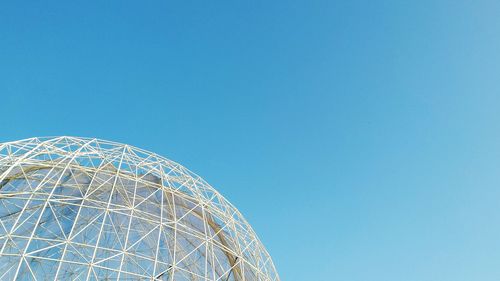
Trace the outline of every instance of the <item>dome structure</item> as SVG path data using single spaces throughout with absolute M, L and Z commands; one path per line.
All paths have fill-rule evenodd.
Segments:
M 88 138 L 64 137 L 34 138 L 0 144 L 0 280 L 163 280 L 278 281 L 279 277 L 269 255 L 248 223 L 236 208 L 202 179 L 179 164 L 149 152 L 128 145 Z

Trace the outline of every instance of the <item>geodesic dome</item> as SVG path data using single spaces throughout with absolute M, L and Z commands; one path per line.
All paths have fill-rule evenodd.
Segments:
M 219 280 L 223 281 L 280 280 L 270 257 L 252 229 L 236 208 L 202 179 L 177 163 L 154 154 L 128 145 L 94 139 L 67 137 L 34 138 L 0 144 L 0 280 Z

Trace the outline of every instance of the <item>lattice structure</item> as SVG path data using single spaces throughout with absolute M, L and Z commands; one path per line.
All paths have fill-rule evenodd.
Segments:
M 0 280 L 219 280 L 223 281 L 280 280 L 271 259 L 254 232 L 239 211 L 202 179 L 178 164 L 155 154 L 130 146 L 101 140 L 70 137 L 34 138 L 0 144 Z

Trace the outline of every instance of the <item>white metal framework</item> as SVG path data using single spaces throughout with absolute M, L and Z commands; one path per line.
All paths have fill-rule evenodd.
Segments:
M 254 232 L 238 210 L 202 179 L 177 163 L 154 154 L 128 145 L 94 139 L 69 137 L 33 138 L 0 144 L 0 280 L 162 280 L 279 281 L 273 262 Z

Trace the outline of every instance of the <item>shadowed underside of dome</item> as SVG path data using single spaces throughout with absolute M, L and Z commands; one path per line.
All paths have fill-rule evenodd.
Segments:
M 258 280 L 280 280 L 270 257 L 250 226 L 234 207 L 202 179 L 178 164 L 154 154 L 131 146 L 94 139 L 67 137 L 35 138 L 0 144 L 0 280 L 219 280 L 223 281 Z

